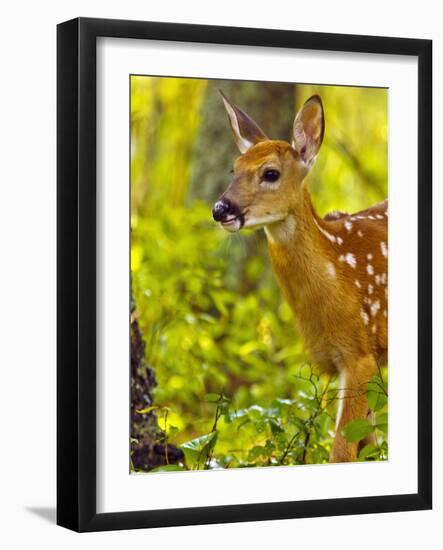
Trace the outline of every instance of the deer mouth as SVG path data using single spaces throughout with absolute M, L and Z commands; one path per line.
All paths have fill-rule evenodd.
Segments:
M 230 232 L 235 232 L 240 230 L 243 226 L 245 222 L 245 212 L 243 212 L 236 216 L 233 216 L 229 218 L 222 221 L 221 222 L 222 227 L 226 230 Z

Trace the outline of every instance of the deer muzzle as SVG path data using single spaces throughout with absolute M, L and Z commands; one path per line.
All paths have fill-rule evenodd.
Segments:
M 239 231 L 244 223 L 244 217 L 238 206 L 227 198 L 221 197 L 215 204 L 212 211 L 213 217 L 215 221 L 220 222 L 223 228 L 231 232 Z

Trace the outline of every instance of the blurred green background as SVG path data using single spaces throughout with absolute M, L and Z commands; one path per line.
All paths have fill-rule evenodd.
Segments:
M 155 404 L 160 426 L 166 429 L 168 442 L 181 446 L 186 459 L 173 469 L 233 467 L 326 462 L 332 439 L 337 401 L 336 382 L 324 376 L 318 377 L 306 357 L 290 311 L 282 297 L 272 273 L 263 231 L 227 234 L 211 218 L 212 205 L 230 182 L 232 163 L 238 155 L 218 89 L 256 120 L 271 138 L 288 140 L 296 110 L 314 93 L 320 94 L 324 103 L 326 123 L 325 140 L 309 178 L 314 204 L 321 216 L 331 210 L 358 211 L 387 197 L 388 91 L 383 89 L 131 76 L 131 258 L 132 282 L 139 322 L 146 345 L 146 360 L 156 373 L 158 384 L 155 393 Z M 378 445 L 365 449 L 360 458 L 377 460 L 387 458 L 387 408 L 385 374 L 370 386 L 370 404 L 378 411 L 374 425 L 354 427 L 358 430 L 376 430 Z

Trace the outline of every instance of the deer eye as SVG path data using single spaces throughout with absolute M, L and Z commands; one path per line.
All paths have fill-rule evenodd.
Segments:
M 273 169 L 268 169 L 264 171 L 263 176 L 263 180 L 267 182 L 275 182 L 279 179 L 280 175 L 280 171 Z

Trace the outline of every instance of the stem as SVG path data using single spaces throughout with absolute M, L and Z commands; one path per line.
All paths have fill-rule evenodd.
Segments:
M 306 433 L 305 437 L 303 453 L 302 458 L 302 463 L 306 464 L 306 459 L 307 447 L 309 443 L 311 434 L 310 430 Z

